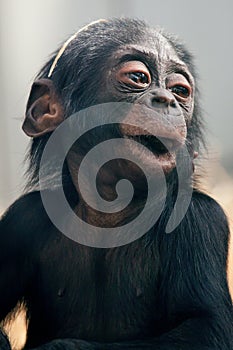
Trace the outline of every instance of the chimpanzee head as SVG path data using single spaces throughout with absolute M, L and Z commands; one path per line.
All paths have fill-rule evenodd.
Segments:
M 149 152 L 142 155 L 149 163 L 151 151 L 156 156 L 165 173 L 169 173 L 176 165 L 176 151 L 186 143 L 192 158 L 203 140 L 197 89 L 195 79 L 196 75 L 194 69 L 191 55 L 177 39 L 170 35 L 166 34 L 160 29 L 152 29 L 142 21 L 130 19 L 114 19 L 97 21 L 85 27 L 67 41 L 61 49 L 57 51 L 42 69 L 32 87 L 27 106 L 26 117 L 23 128 L 26 133 L 33 138 L 31 150 L 31 170 L 34 180 L 38 173 L 38 165 L 45 145 L 51 133 L 64 120 L 74 113 L 91 106 L 111 102 L 126 102 L 131 104 L 130 111 L 118 129 L 118 136 L 135 140 L 146 146 Z M 131 127 L 130 122 L 137 120 L 146 126 L 146 130 Z

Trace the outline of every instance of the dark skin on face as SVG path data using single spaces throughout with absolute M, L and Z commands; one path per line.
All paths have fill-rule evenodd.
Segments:
M 177 198 L 179 183 L 176 172 L 178 151 L 188 147 L 191 163 L 202 140 L 202 125 L 195 84 L 195 72 L 190 54 L 177 40 L 148 27 L 143 21 L 125 19 L 115 19 L 92 25 L 78 34 L 69 44 L 58 60 L 53 71 L 49 73 L 56 56 L 44 66 L 32 87 L 28 101 L 23 129 L 33 140 L 31 147 L 28 192 L 17 200 L 0 220 L 0 321 L 22 299 L 27 305 L 29 321 L 28 336 L 25 349 L 44 350 L 143 350 L 233 350 L 233 328 L 232 305 L 226 281 L 226 267 L 229 231 L 227 220 L 220 206 L 212 199 L 195 188 L 191 194 L 190 203 L 182 221 L 170 234 L 166 234 L 166 227 Z M 49 218 L 41 199 L 42 192 L 52 197 L 56 206 L 60 209 L 60 198 L 58 194 L 55 162 L 62 140 L 47 163 L 45 176 L 39 184 L 38 177 L 41 156 L 49 136 L 65 119 L 84 108 L 110 102 L 128 102 L 130 106 L 120 125 L 97 129 L 81 137 L 71 148 L 64 164 L 64 190 L 73 210 L 85 221 L 99 227 L 117 227 L 134 220 L 147 198 L 147 188 L 143 172 L 134 164 L 126 159 L 114 158 L 100 169 L 97 180 L 97 187 L 102 197 L 110 202 L 115 198 L 117 181 L 127 178 L 133 185 L 136 194 L 126 210 L 112 214 L 96 211 L 84 202 L 78 183 L 77 177 L 81 162 L 86 152 L 101 141 L 117 137 L 127 141 L 133 140 L 127 150 L 130 157 L 134 156 L 142 162 L 144 168 L 158 183 L 159 169 L 164 171 L 167 184 L 167 195 L 164 209 L 154 226 L 140 238 L 128 244 L 113 248 L 95 248 L 78 243 L 63 235 Z M 0 330 L 0 350 L 11 350 L 5 335 Z M 67 216 L 61 213 L 62 220 L 72 226 Z M 90 173 L 95 172 L 95 159 L 90 165 Z M 192 191 L 192 175 L 188 175 L 187 181 Z M 160 191 L 154 200 L 156 205 L 160 198 Z M 142 151 L 140 144 L 146 147 Z

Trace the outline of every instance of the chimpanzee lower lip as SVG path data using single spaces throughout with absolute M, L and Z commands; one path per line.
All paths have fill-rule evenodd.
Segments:
M 176 146 L 176 142 L 171 139 L 159 137 L 159 138 L 153 135 L 135 135 L 133 136 L 128 136 L 129 138 L 134 140 L 140 143 L 146 147 L 152 152 L 157 155 L 161 155 L 169 153 L 173 151 L 175 151 L 174 150 Z

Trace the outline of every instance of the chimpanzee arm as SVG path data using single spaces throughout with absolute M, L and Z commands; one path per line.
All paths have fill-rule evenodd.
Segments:
M 6 212 L 0 220 L 0 248 L 1 246 L 0 256 L 0 321 L 4 319 L 7 314 L 16 306 L 17 302 L 24 299 L 27 291 L 30 287 L 30 283 L 33 283 L 33 269 L 34 267 L 30 257 L 33 246 L 34 245 L 31 233 L 34 232 L 33 225 L 38 224 L 35 220 L 35 214 L 39 212 L 38 207 L 39 201 L 35 200 L 41 196 L 37 194 L 29 194 L 17 200 Z M 0 330 L 0 350 L 10 349 L 7 337 Z M 33 197 L 29 201 L 28 197 Z
M 203 194 L 194 192 L 188 211 L 182 222 L 172 234 L 162 234 L 160 241 L 161 279 L 160 280 L 160 296 L 159 305 L 166 321 L 168 320 L 173 327 L 148 345 L 143 346 L 143 342 L 131 348 L 137 349 L 182 350 L 202 350 L 206 349 L 217 350 L 233 350 L 233 310 L 227 284 L 226 271 L 229 231 L 226 218 L 220 206 L 211 198 Z M 111 349 L 120 349 L 121 345 L 111 346 Z M 130 350 L 130 346 L 121 347 Z
M 199 192 L 194 192 L 189 208 L 183 221 L 173 233 L 162 235 L 160 245 L 161 272 L 160 299 L 159 305 L 166 319 L 175 325 L 174 329 L 161 338 L 167 346 L 162 346 L 161 349 L 173 349 L 172 344 L 178 344 L 174 349 L 205 349 L 205 345 L 208 349 L 233 349 L 233 309 L 226 278 L 229 229 L 226 217 L 221 207 L 211 198 Z M 177 320 L 181 321 L 177 327 Z
M 3 332 L 4 331 L 0 330 L 0 349 L 3 350 L 9 350 L 11 349 L 9 341 L 7 337 Z
M 195 192 L 188 211 L 180 226 L 171 234 L 162 234 L 160 241 L 161 266 L 160 289 L 160 299 L 159 303 L 164 316 L 164 324 L 170 323 L 171 327 L 163 332 L 161 336 L 151 339 L 121 342 L 112 344 L 104 344 L 88 343 L 73 339 L 61 340 L 56 340 L 35 350 L 59 350 L 63 349 L 70 350 L 81 349 L 85 350 L 100 349 L 118 350 L 122 349 L 185 350 L 233 350 L 233 311 L 226 278 L 226 267 L 229 229 L 226 218 L 220 206 L 212 199 L 205 195 Z
M 33 238 L 29 235 L 34 232 L 33 230 L 33 225 L 35 225 L 36 200 L 29 201 L 27 197 L 32 195 L 32 194 L 19 198 L 11 207 L 10 207 L 0 220 L 0 245 L 1 249 L 0 258 L 0 320 L 4 319 L 7 314 L 15 307 L 18 301 L 25 297 L 25 292 L 32 280 L 33 272 L 33 264 L 30 257 L 33 246 Z

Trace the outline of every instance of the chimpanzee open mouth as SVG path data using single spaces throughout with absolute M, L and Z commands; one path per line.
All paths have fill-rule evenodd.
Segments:
M 177 147 L 178 142 L 175 140 L 170 139 L 161 137 L 159 138 L 153 135 L 136 135 L 128 137 L 140 143 L 146 147 L 153 153 L 157 155 L 165 155 L 165 154 L 173 152 Z

